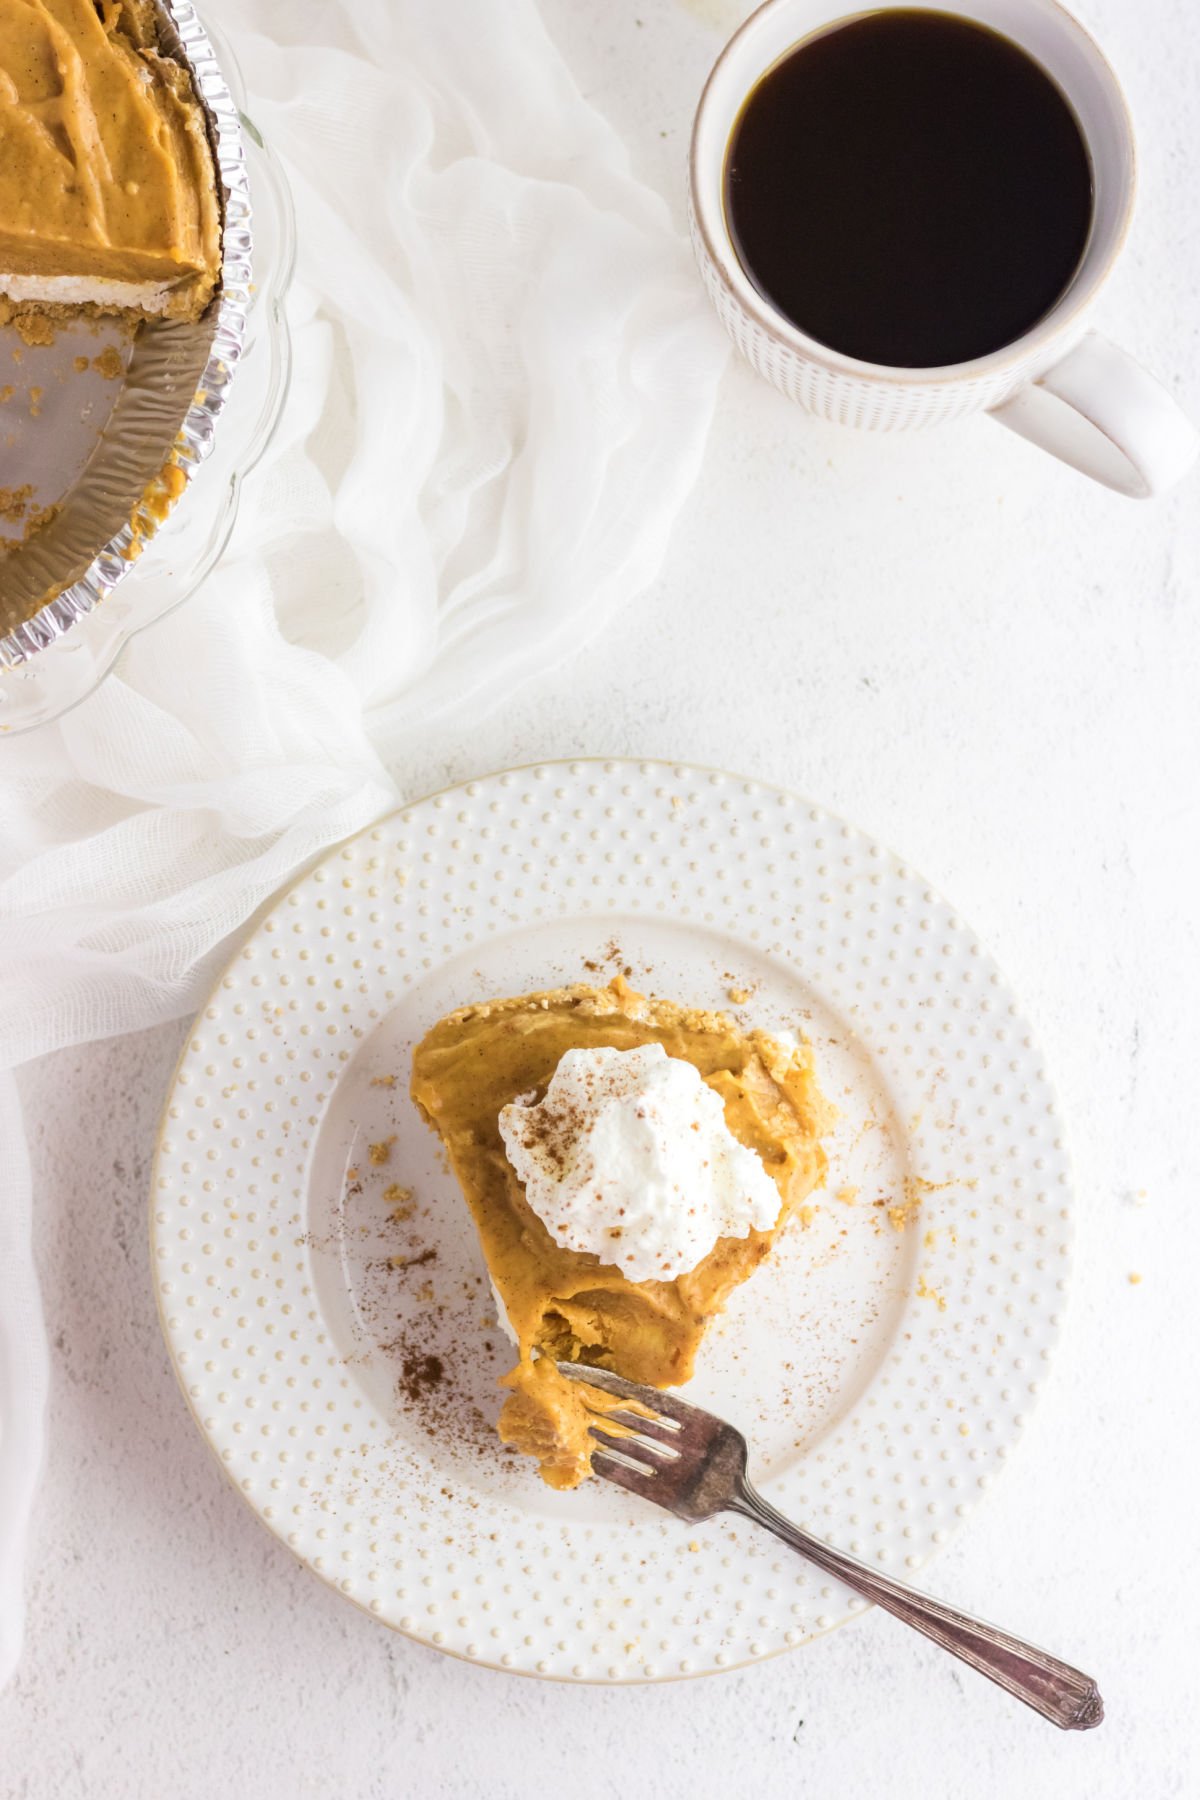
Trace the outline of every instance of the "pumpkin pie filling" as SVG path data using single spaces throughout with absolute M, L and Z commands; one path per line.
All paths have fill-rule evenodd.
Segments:
M 620 978 L 604 989 L 585 984 L 462 1008 L 437 1023 L 414 1052 L 411 1092 L 420 1112 L 440 1136 L 473 1217 L 491 1278 L 517 1343 L 517 1364 L 503 1380 L 509 1391 L 498 1426 L 501 1439 L 539 1460 L 542 1477 L 554 1488 L 572 1488 L 591 1473 L 589 1411 L 612 1407 L 607 1397 L 560 1375 L 557 1360 L 592 1363 L 653 1386 L 670 1387 L 689 1380 L 704 1331 L 730 1295 L 765 1260 L 776 1237 L 823 1178 L 826 1163 L 819 1139 L 832 1114 L 818 1090 L 809 1049 L 757 1031 L 744 1032 L 727 1016 L 637 994 Z M 499 1112 L 519 1099 L 543 1096 L 565 1051 L 597 1047 L 624 1050 L 655 1043 L 692 1066 L 722 1101 L 726 1126 L 736 1141 L 755 1153 L 780 1194 L 780 1211 L 772 1228 L 720 1238 L 693 1268 L 671 1280 L 630 1280 L 613 1264 L 558 1243 L 528 1201 L 501 1139 Z
M 0 0 L 0 318 L 16 311 L 72 312 L 81 309 L 186 319 L 199 318 L 214 292 L 220 269 L 220 207 L 205 117 L 187 70 L 161 50 L 151 0 Z

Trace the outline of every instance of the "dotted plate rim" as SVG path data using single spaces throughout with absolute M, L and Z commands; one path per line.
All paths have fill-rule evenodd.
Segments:
M 271 1443 L 278 1429 L 295 1445 L 304 1444 L 304 1466 L 335 1482 L 336 1446 L 330 1449 L 320 1428 L 312 1425 L 311 1404 L 287 1397 L 294 1392 L 301 1357 L 311 1366 L 314 1349 L 328 1350 L 304 1279 L 305 1256 L 292 1267 L 284 1267 L 287 1235 L 304 1234 L 304 1175 L 311 1140 L 288 1144 L 285 1116 L 265 1093 L 245 1094 L 251 1105 L 237 1109 L 262 1143 L 295 1177 L 293 1200 L 300 1208 L 286 1219 L 277 1196 L 262 1215 L 276 1250 L 266 1250 L 259 1229 L 258 1206 L 241 1213 L 244 1175 L 262 1156 L 235 1130 L 226 1140 L 224 1118 L 208 1106 L 219 1095 L 237 1090 L 237 1080 L 225 1080 L 232 1073 L 237 1047 L 264 1041 L 259 1033 L 269 1033 L 270 1048 L 256 1053 L 268 1067 L 274 1058 L 296 1062 L 298 1033 L 311 1033 L 318 1011 L 305 1011 L 303 992 L 289 995 L 286 1010 L 299 1016 L 284 1021 L 284 1006 L 248 1025 L 245 999 L 230 999 L 231 993 L 250 994 L 250 983 L 261 985 L 260 958 L 286 983 L 297 973 L 301 938 L 321 901 L 320 889 L 338 872 L 349 890 L 359 878 L 379 873 L 380 855 L 372 848 L 395 839 L 395 856 L 411 857 L 413 833 L 436 823 L 456 803 L 462 821 L 518 791 L 526 808 L 534 799 L 567 794 L 583 806 L 573 816 L 589 818 L 590 838 L 611 846 L 592 881 L 601 890 L 599 905 L 581 897 L 575 881 L 542 854 L 532 833 L 533 863 L 527 863 L 541 878 L 537 891 L 558 906 L 558 917 L 573 919 L 584 912 L 592 923 L 610 913 L 648 910 L 658 874 L 645 866 L 656 857 L 668 871 L 689 850 L 689 867 L 706 857 L 708 879 L 719 886 L 725 861 L 747 864 L 746 889 L 765 898 L 770 877 L 763 872 L 778 870 L 772 833 L 763 828 L 768 817 L 775 819 L 779 842 L 791 838 L 785 901 L 794 907 L 790 934 L 769 937 L 782 929 L 782 913 L 762 927 L 746 928 L 756 945 L 800 970 L 817 991 L 830 992 L 835 1008 L 853 1019 L 854 1027 L 875 1056 L 913 1057 L 912 1041 L 901 1047 L 888 1040 L 932 1037 L 931 1027 L 939 1024 L 962 1066 L 961 1080 L 952 1068 L 945 1110 L 952 1116 L 959 1163 L 983 1156 L 979 1180 L 955 1181 L 952 1201 L 939 1195 L 928 1201 L 935 1226 L 929 1235 L 953 1239 L 953 1248 L 939 1253 L 961 1287 L 962 1299 L 983 1307 L 982 1318 L 1014 1320 L 1013 1326 L 994 1331 L 989 1363 L 977 1342 L 966 1350 L 954 1340 L 961 1335 L 966 1306 L 951 1320 L 943 1320 L 940 1300 L 936 1309 L 909 1293 L 901 1349 L 887 1359 L 905 1377 L 897 1385 L 929 1391 L 914 1401 L 892 1399 L 896 1410 L 913 1410 L 889 1440 L 874 1380 L 801 1461 L 804 1480 L 811 1486 L 817 1469 L 851 1471 L 879 1486 L 876 1463 L 903 1455 L 922 1465 L 932 1444 L 943 1467 L 935 1487 L 928 1471 L 918 1478 L 936 1496 L 925 1503 L 929 1514 L 949 1522 L 919 1530 L 877 1511 L 874 1529 L 880 1535 L 879 1560 L 893 1559 L 892 1540 L 910 1547 L 899 1570 L 903 1579 L 922 1566 L 971 1512 L 1017 1442 L 1059 1336 L 1071 1251 L 1071 1171 L 1050 1086 L 1038 1050 L 1008 984 L 968 927 L 924 880 L 883 846 L 825 809 L 777 787 L 712 768 L 653 760 L 577 758 L 557 763 L 534 763 L 455 785 L 398 810 L 333 850 L 282 893 L 243 941 L 212 989 L 180 1054 L 164 1105 L 150 1189 L 150 1237 L 155 1294 L 173 1367 L 200 1431 L 243 1499 L 297 1557 L 373 1618 L 442 1652 L 504 1671 L 569 1681 L 611 1683 L 668 1681 L 749 1666 L 826 1633 L 866 1607 L 837 1583 L 823 1587 L 824 1604 L 809 1592 L 790 1611 L 800 1624 L 764 1618 L 752 1636 L 721 1609 L 708 1641 L 696 1645 L 697 1654 L 653 1659 L 640 1653 L 625 1661 L 603 1663 L 578 1643 L 560 1618 L 553 1627 L 560 1634 L 556 1653 L 539 1656 L 537 1641 L 515 1623 L 524 1583 L 513 1598 L 506 1599 L 481 1571 L 485 1543 L 489 1562 L 506 1561 L 481 1526 L 468 1539 L 464 1554 L 474 1580 L 487 1597 L 461 1600 L 462 1578 L 451 1558 L 443 1572 L 422 1579 L 439 1596 L 429 1606 L 440 1606 L 443 1586 L 453 1575 L 461 1584 L 449 1594 L 462 1609 L 454 1626 L 434 1626 L 368 1589 L 378 1572 L 365 1566 L 379 1560 L 378 1539 L 386 1503 L 373 1515 L 369 1548 L 348 1523 L 349 1548 L 341 1554 L 350 1574 L 330 1565 L 327 1528 L 308 1520 L 288 1530 L 282 1508 L 291 1499 L 291 1517 L 304 1511 L 294 1498 L 310 1487 L 280 1443 L 276 1474 L 264 1476 L 262 1443 L 252 1450 L 244 1416 L 217 1416 L 214 1395 L 228 1404 L 237 1385 L 246 1386 L 242 1360 L 261 1368 L 258 1378 L 279 1426 L 264 1417 L 258 1428 Z M 720 1571 L 733 1567 L 758 1603 L 778 1609 L 778 1588 L 788 1580 L 777 1571 L 785 1566 L 793 1577 L 793 1592 L 803 1592 L 806 1576 L 796 1575 L 791 1562 L 770 1564 L 780 1550 L 766 1534 L 751 1538 L 723 1526 L 703 1527 L 715 1542 L 689 1558 L 685 1530 L 667 1516 L 640 1509 L 651 1523 L 637 1527 L 653 1569 L 663 1549 L 664 1581 L 671 1582 L 682 1559 L 703 1600 L 722 1588 Z M 329 1061 L 329 1092 L 319 1092 L 310 1127 L 314 1137 L 339 1071 L 382 1016 L 370 1001 L 383 996 L 364 978 L 347 1000 L 340 1001 L 349 1023 L 337 1027 L 324 1020 L 336 984 L 338 994 L 346 993 L 347 962 L 327 951 L 327 985 L 307 976 L 311 1007 L 319 1009 L 324 1031 L 343 1040 Z M 954 1374 L 977 1386 L 993 1385 L 992 1407 L 1011 1406 L 1014 1386 L 1021 1385 L 1019 1411 L 985 1419 L 980 1442 L 946 1441 L 928 1396 Z M 978 1092 L 979 1076 L 992 1070 L 994 1048 L 1004 1045 L 1009 1074 L 1023 1084 L 1019 1101 L 1034 1121 L 1019 1134 L 1011 1114 L 1000 1115 L 1003 1130 L 1010 1135 L 997 1155 L 996 1134 L 957 1117 L 963 1095 Z M 238 1280 L 230 1278 L 229 1291 L 241 1298 L 240 1283 L 252 1273 L 253 1279 L 275 1284 L 256 1296 L 256 1304 L 224 1329 L 219 1350 L 205 1326 L 195 1326 L 205 1306 L 224 1317 L 224 1307 L 211 1300 L 214 1287 L 220 1289 L 214 1251 L 203 1274 L 193 1261 L 194 1224 L 216 1237 L 219 1205 L 225 1262 Z M 864 965 L 874 964 L 879 927 L 862 920 L 878 919 L 886 896 L 898 915 L 891 922 L 895 939 L 884 959 L 906 973 L 917 995 L 911 1005 L 907 993 L 894 991 L 891 974 L 852 986 L 847 971 L 849 960 L 859 955 Z M 818 1533 L 862 1555 L 853 1534 L 860 1523 L 855 1481 L 848 1488 L 851 1512 L 842 1497 L 837 1506 L 824 1506 L 833 1525 L 809 1517 Z M 366 882 L 375 899 L 397 915 L 393 923 L 402 938 L 429 914 L 419 914 L 419 889 L 403 883 L 381 895 L 378 882 Z M 361 1458 L 365 1466 L 384 1454 L 397 1455 L 397 1441 L 384 1422 L 371 1416 L 355 1428 L 363 1432 Z M 717 797 L 713 803 L 722 827 L 702 815 L 701 823 L 718 840 L 706 846 L 689 841 L 689 808 L 703 794 Z M 498 1654 L 493 1645 L 480 1646 L 482 1612 L 507 1618 L 512 1645 Z M 220 1153 L 230 1157 L 224 1199 L 205 1199 L 221 1184 L 197 1173 L 200 1151 L 212 1162 Z M 499 840 L 492 834 L 484 857 L 503 858 L 525 829 L 527 817 L 514 818 Z M 613 801 L 643 801 L 635 831 L 616 832 L 612 816 L 628 817 Z M 964 1221 L 992 1219 L 994 1239 L 989 1239 L 990 1282 L 982 1280 L 982 1227 Z M 198 1122 L 188 1127 L 187 1141 L 198 1146 L 185 1156 L 173 1135 L 184 1106 Z M 481 1523 L 499 1523 L 501 1535 L 521 1516 L 498 1502 Z M 514 914 L 511 909 L 492 928 L 533 920 L 532 901 L 526 895 Z M 288 1371 L 285 1389 L 275 1389 L 270 1371 L 254 1360 L 268 1350 L 275 1363 Z M 829 956 L 829 921 L 841 901 L 840 955 Z M 295 934 L 294 957 L 269 940 L 285 921 Z M 723 931 L 747 913 L 758 915 L 758 900 L 738 902 L 739 912 L 719 916 Z M 668 907 L 684 932 L 699 922 L 677 898 Z M 608 904 L 637 858 L 636 890 Z M 202 1337 L 212 1352 L 201 1371 L 194 1366 L 195 1343 Z M 363 1410 L 347 1379 L 340 1386 L 351 1397 L 326 1405 Z M 1008 1342 L 1010 1330 L 1028 1341 L 1028 1353 L 1013 1352 Z M 980 1034 L 979 1019 L 987 1020 L 987 1051 L 970 1047 Z M 1010 1196 L 1033 1186 L 1033 1198 L 1009 1209 Z M 595 1569 L 612 1568 L 616 1555 L 592 1554 Z M 241 1396 L 253 1423 L 258 1405 L 254 1392 Z M 582 1536 L 568 1524 L 558 1527 L 560 1543 Z M 816 897 L 797 898 L 810 876 L 817 882 Z M 992 1125 L 994 1108 L 986 1102 L 976 1107 L 981 1119 Z M 788 1491 L 771 1488 L 771 1499 L 788 1510 Z M 493 1640 L 504 1642 L 505 1625 L 486 1627 Z M 1002 1276 L 1018 1297 L 1001 1302 Z M 979 1200 L 962 1212 L 963 1187 Z M 1007 1094 L 1006 1083 L 992 1081 L 993 1099 Z M 220 1041 L 214 1049 L 203 1042 L 210 1027 Z M 405 1524 L 398 1511 L 389 1512 L 386 1525 Z M 590 1638 L 599 1629 L 579 1622 L 579 1633 Z M 1056 1279 L 1040 1281 L 1052 1257 Z M 290 1322 L 286 1341 L 279 1338 L 280 1318 Z M 463 948 L 466 926 L 460 921 L 456 951 Z M 393 1566 L 410 1580 L 403 1554 Z M 920 1424 L 919 1441 L 904 1448 L 903 1437 L 911 1438 Z M 325 1354 L 324 1362 L 344 1368 L 341 1358 Z M 973 1002 L 966 1006 L 957 987 L 964 985 Z M 919 902 L 914 932 L 907 942 L 914 907 Z M 864 901 L 862 884 L 881 897 Z M 924 1365 L 928 1376 L 918 1379 L 910 1370 Z M 621 1543 L 630 1540 L 629 1526 L 621 1526 Z M 278 1274 L 262 1273 L 269 1257 Z M 447 1513 L 458 1503 L 433 1502 Z M 935 946 L 942 953 L 942 964 L 928 954 Z M 1032 1358 L 1038 1379 L 1026 1379 Z M 437 856 L 425 853 L 426 865 L 437 866 Z M 588 1527 L 589 1541 L 606 1533 Z M 401 1546 L 405 1555 L 416 1548 L 411 1540 Z M 438 960 L 436 951 L 424 958 L 431 967 Z M 1002 1182 L 1004 1193 L 992 1195 L 991 1187 Z M 968 1251 L 960 1258 L 962 1228 Z M 513 1596 L 513 1583 L 504 1584 L 504 1595 Z M 615 1547 L 615 1530 L 609 1536 L 608 1551 Z M 729 1603 L 741 1613 L 745 1600 Z M 591 853 L 576 853 L 585 866 Z M 634 1577 L 632 1589 L 643 1585 L 643 1578 Z M 780 901 L 779 889 L 771 890 L 772 901 Z M 544 1532 L 544 1522 L 535 1523 L 534 1532 Z M 819 1478 L 830 1488 L 831 1473 Z

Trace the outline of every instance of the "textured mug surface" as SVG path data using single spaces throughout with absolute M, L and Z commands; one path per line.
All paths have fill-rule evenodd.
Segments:
M 1064 294 L 1032 329 L 1006 347 L 968 362 L 919 370 L 870 365 L 811 339 L 762 296 L 740 263 L 726 223 L 723 174 L 730 136 L 744 101 L 763 74 L 797 44 L 848 16 L 829 0 L 768 0 L 729 41 L 709 77 L 696 116 L 690 159 L 689 218 L 695 251 L 706 288 L 727 331 L 750 365 L 789 397 L 830 421 L 874 430 L 901 430 L 941 423 L 1001 405 L 1061 360 L 1084 335 L 1088 313 L 1122 247 L 1132 210 L 1135 182 L 1133 129 L 1117 80 L 1092 38 L 1053 0 L 962 0 L 953 11 L 1018 41 L 1064 90 L 1077 116 L 1091 157 L 1095 193 L 1092 228 L 1079 268 Z M 880 10 L 902 4 L 902 0 L 883 0 Z

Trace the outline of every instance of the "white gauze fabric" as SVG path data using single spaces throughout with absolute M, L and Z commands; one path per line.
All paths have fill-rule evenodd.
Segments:
M 251 116 L 282 163 L 295 197 L 299 254 L 289 311 L 294 347 L 293 387 L 265 463 L 248 484 L 231 549 L 198 595 L 132 644 L 103 688 L 56 725 L 0 745 L 0 1070 L 63 1045 L 143 1027 L 195 1007 L 232 933 L 315 855 L 395 805 L 404 784 L 404 746 L 440 718 L 469 717 L 523 676 L 576 648 L 655 575 L 675 513 L 698 467 L 725 349 L 663 201 L 632 177 L 620 140 L 582 98 L 530 0 L 222 0 L 208 11 L 242 62 Z M 0 1240 L 0 1680 L 11 1670 L 20 1640 L 19 1575 L 41 1430 L 46 1360 L 28 1241 L 29 1192 L 15 1106 L 4 1091 Z

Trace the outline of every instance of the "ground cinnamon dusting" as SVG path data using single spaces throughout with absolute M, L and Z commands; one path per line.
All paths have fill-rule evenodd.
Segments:
M 583 960 L 583 967 L 589 973 L 594 974 L 599 973 L 605 964 L 611 965 L 623 963 L 623 953 L 615 938 L 611 938 L 597 958 Z M 632 965 L 625 964 L 621 972 L 627 979 L 632 975 Z
M 457 1373 L 443 1353 L 442 1337 L 447 1329 L 442 1307 L 433 1308 L 420 1320 L 408 1320 L 399 1335 L 378 1345 L 396 1368 L 396 1391 L 411 1419 L 429 1439 L 443 1448 L 451 1443 L 456 1450 L 492 1462 L 498 1449 L 493 1420 L 486 1417 L 469 1393 L 465 1370 Z M 481 1348 L 490 1356 L 492 1344 L 486 1340 Z M 506 1450 L 501 1453 L 508 1458 L 516 1453 Z
M 389 1258 L 390 1266 L 396 1269 L 406 1269 L 419 1267 L 434 1261 L 437 1256 L 437 1247 L 430 1247 L 416 1255 L 410 1256 L 394 1255 Z
M 407 1355 L 402 1362 L 399 1383 L 400 1389 L 409 1400 L 418 1401 L 431 1389 L 438 1387 L 443 1383 L 445 1371 L 441 1358 L 431 1353 Z
M 477 1273 L 460 1282 L 446 1266 L 442 1247 L 421 1243 L 411 1219 L 419 1212 L 413 1188 L 393 1181 L 383 1188 L 383 1199 L 392 1210 L 394 1254 L 373 1258 L 365 1265 L 358 1297 L 370 1355 L 384 1358 L 394 1381 L 396 1399 L 411 1425 L 439 1449 L 493 1464 L 496 1456 L 495 1416 L 501 1400 L 494 1384 L 501 1371 L 492 1337 L 464 1329 L 466 1319 L 477 1319 L 483 1300 L 483 1278 Z M 440 1270 L 438 1292 L 424 1276 Z M 504 1461 L 517 1453 L 503 1451 Z

